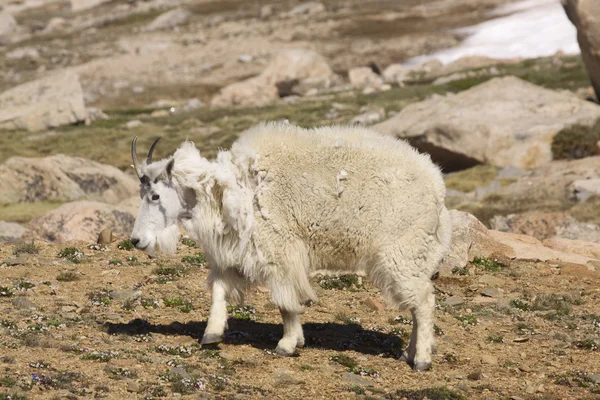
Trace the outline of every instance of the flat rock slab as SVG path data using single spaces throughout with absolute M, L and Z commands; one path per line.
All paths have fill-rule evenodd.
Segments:
M 482 163 L 500 166 L 512 165 L 522 168 L 533 168 L 552 161 L 551 143 L 555 135 L 564 128 L 575 124 L 592 125 L 600 116 L 600 107 L 577 97 L 573 94 L 546 89 L 512 76 L 491 80 L 455 95 L 434 96 L 424 101 L 409 105 L 391 119 L 374 126 L 375 130 L 407 140 L 416 147 L 431 154 L 433 160 L 443 166 L 446 171 L 454 171 Z
M 373 383 L 366 379 L 358 375 L 352 373 L 346 372 L 341 375 L 343 380 L 348 383 L 352 385 L 371 387 L 373 386 Z

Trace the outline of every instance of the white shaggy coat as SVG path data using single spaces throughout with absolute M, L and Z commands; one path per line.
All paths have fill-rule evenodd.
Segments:
M 203 343 L 219 342 L 226 326 L 225 299 L 240 301 L 247 285 L 263 284 L 269 287 L 273 300 L 281 310 L 284 322 L 284 335 L 277 348 L 280 353 L 289 354 L 304 343 L 299 317 L 304 302 L 317 299 L 307 277 L 318 270 L 363 272 L 380 289 L 388 301 L 400 308 L 411 309 L 414 325 L 412 338 L 404 357 L 418 370 L 430 367 L 433 341 L 433 287 L 430 280 L 450 245 L 451 223 L 444 201 L 445 188 L 441 173 L 427 155 L 420 154 L 405 142 L 359 127 L 328 127 L 305 129 L 282 123 L 268 123 L 253 127 L 235 142 L 230 151 L 221 151 L 214 163 L 202 158 L 193 143 L 185 141 L 170 159 L 142 166 L 142 171 L 153 180 L 163 176 L 166 162 L 173 161 L 170 181 L 184 203 L 185 191 L 193 190 L 195 199 L 183 220 L 185 227 L 198 241 L 205 253 L 211 270 L 213 302 Z

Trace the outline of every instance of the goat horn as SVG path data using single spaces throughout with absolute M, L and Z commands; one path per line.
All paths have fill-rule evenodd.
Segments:
M 133 164 L 133 166 L 138 177 L 138 179 L 141 179 L 142 175 L 140 165 L 140 163 L 137 157 L 136 147 L 137 137 L 136 135 L 133 139 L 131 147 L 131 153 Z
M 152 155 L 155 147 L 158 142 L 161 138 L 162 137 L 158 137 L 151 146 L 150 151 L 149 149 L 148 155 L 146 159 L 146 163 L 149 164 L 152 162 Z

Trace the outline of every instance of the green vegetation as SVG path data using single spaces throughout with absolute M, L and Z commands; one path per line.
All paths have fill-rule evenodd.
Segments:
M 455 318 L 461 322 L 463 326 L 474 325 L 476 325 L 478 321 L 476 317 L 472 315 L 466 315 L 458 314 L 460 315 L 455 315 Z
M 461 394 L 444 386 L 439 387 L 417 390 L 398 390 L 391 398 L 395 399 L 418 400 L 422 400 L 426 398 L 429 400 L 466 400 L 467 398 Z
M 375 377 L 379 377 L 379 373 L 374 370 L 369 368 L 365 368 L 361 366 L 351 357 L 344 354 L 339 353 L 334 355 L 330 357 L 330 360 L 339 364 L 347 368 L 348 372 L 351 372 L 358 375 Z
M 31 242 L 19 243 L 14 246 L 13 253 L 16 257 L 22 254 L 38 254 L 40 250 L 39 246 L 36 245 L 33 240 Z
M 597 145 L 597 142 L 600 141 L 600 118 L 591 126 L 579 125 L 575 125 L 562 129 L 553 139 L 551 148 L 554 159 L 579 159 L 600 154 L 600 149 Z
M 194 265 L 203 265 L 205 262 L 205 257 L 203 253 L 198 253 L 194 256 L 187 256 L 183 257 L 181 261 L 184 263 L 188 263 Z
M 196 246 L 196 242 L 193 240 L 189 238 L 183 238 L 181 243 L 189 247 L 194 247 Z
M 64 271 L 66 272 L 62 272 L 57 275 L 56 280 L 62 282 L 69 282 L 76 281 L 80 279 L 79 275 L 76 272 L 72 271 Z
M 480 187 L 485 187 L 492 183 L 492 181 L 497 177 L 498 167 L 487 165 L 479 165 L 468 169 L 449 174 L 445 179 L 446 187 L 449 189 L 456 190 L 462 192 L 470 192 Z
M 505 267 L 496 260 L 491 259 L 483 257 L 474 257 L 473 263 L 475 266 L 488 272 L 500 272 Z
M 78 249 L 74 247 L 63 248 L 58 254 L 59 259 L 60 258 L 64 258 L 71 262 L 75 264 L 78 264 L 83 262 L 85 258 L 83 251 Z
M 253 305 L 246 305 L 244 306 L 228 306 L 227 309 L 228 313 L 230 314 L 232 318 L 243 320 L 254 320 L 255 318 L 256 311 Z
M 0 286 L 0 297 L 11 297 L 13 296 L 13 292 L 11 288 L 4 286 Z
M 320 278 L 317 282 L 323 289 L 334 290 L 342 290 L 357 291 L 364 288 L 362 278 L 358 276 L 354 275 L 339 275 L 341 276 L 324 277 Z
M 124 240 L 120 241 L 117 246 L 118 249 L 130 251 L 134 249 L 135 247 L 129 238 Z
M 489 334 L 487 338 L 488 341 L 494 343 L 503 343 L 504 341 L 504 337 L 503 335 L 495 334 Z
M 109 293 L 109 291 L 105 289 L 101 289 L 103 290 L 96 291 L 88 294 L 88 298 L 93 305 L 99 306 L 103 305 L 104 306 L 110 305 L 112 301 L 111 301 Z
M 28 223 L 35 218 L 44 215 L 57 208 L 64 203 L 56 202 L 34 202 L 32 203 L 23 203 L 0 205 L 0 220 L 24 224 Z M 4 153 L 0 148 L 0 154 Z

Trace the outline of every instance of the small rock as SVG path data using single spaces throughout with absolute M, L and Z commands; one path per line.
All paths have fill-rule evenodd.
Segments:
M 109 229 L 103 229 L 100 233 L 98 237 L 97 243 L 99 244 L 103 244 L 107 245 L 111 243 L 112 241 L 112 231 Z
M 302 15 L 312 15 L 326 11 L 325 7 L 322 3 L 316 2 L 306 2 L 295 7 L 287 13 L 291 16 Z
M 292 372 L 283 369 L 275 372 L 275 378 L 274 376 L 275 386 L 281 386 L 296 385 L 301 383 L 303 382 L 299 380 L 292 376 Z
M 452 296 L 445 299 L 445 303 L 450 306 L 457 306 L 465 303 L 465 301 L 463 298 L 456 296 Z
M 269 17 L 273 15 L 273 5 L 269 4 L 262 6 L 260 10 L 260 14 L 259 15 L 261 19 L 264 19 Z
M 139 120 L 130 120 L 132 121 L 128 121 L 125 125 L 127 129 L 131 129 L 139 127 L 144 124 Z
M 15 308 L 20 309 L 37 309 L 38 307 L 37 305 L 25 298 L 20 297 L 12 300 L 12 303 Z
M 513 338 L 513 342 L 519 343 L 523 343 L 529 341 L 529 338 L 527 337 L 518 337 L 514 339 Z
M 583 265 L 572 263 L 566 263 L 561 266 L 560 271 L 561 275 L 571 276 L 583 278 L 584 277 L 595 278 L 599 277 L 597 273 L 589 268 Z
M 133 382 L 129 382 L 127 386 L 127 391 L 130 392 L 134 393 L 138 393 L 142 391 L 142 387 L 139 382 L 135 382 L 131 381 Z
M 125 290 L 114 290 L 109 293 L 110 298 L 114 300 L 121 301 L 127 301 L 134 300 L 138 299 L 141 295 L 141 291 L 137 291 L 124 289 Z
M 343 373 L 342 372 L 342 377 L 343 381 L 352 385 L 354 385 L 372 387 L 373 385 L 370 381 L 358 375 L 352 373 L 347 372 Z
M 482 371 L 475 371 L 467 375 L 467 379 L 472 380 L 481 380 L 483 373 L 482 375 Z
M 205 107 L 205 103 L 200 100 L 196 98 L 193 98 L 188 100 L 188 102 L 184 105 L 183 110 L 185 112 L 194 110 L 200 108 Z
M 481 295 L 485 296 L 486 297 L 498 298 L 502 297 L 503 291 L 503 290 L 496 288 L 487 288 L 481 291 Z
M 494 287 L 500 286 L 505 284 L 505 280 L 503 279 L 492 276 L 493 275 L 484 274 L 479 278 L 479 282 L 483 284 L 485 284 L 489 286 Z
M 253 58 L 252 56 L 247 54 L 243 54 L 238 57 L 238 61 L 241 63 L 248 63 L 252 62 Z
M 39 52 L 37 49 L 30 47 L 24 47 L 22 48 L 18 48 L 9 52 L 6 54 L 6 58 L 11 59 L 25 59 L 23 58 L 38 59 L 40 56 Z
M 588 378 L 593 382 L 596 384 L 600 384 L 600 374 L 593 374 L 595 375 L 590 375 Z
M 472 299 L 472 303 L 477 304 L 490 304 L 497 303 L 500 301 L 496 298 L 480 296 L 477 296 Z
M 144 28 L 142 29 L 145 31 L 154 31 L 159 30 L 168 29 L 187 23 L 190 18 L 192 14 L 188 11 L 184 9 L 178 8 L 166 12 L 160 15 Z
M 27 264 L 27 260 L 20 258 L 13 258 L 11 259 L 7 259 L 3 260 L 0 264 L 5 264 L 8 266 L 16 266 L 23 265 Z
M 381 312 L 385 310 L 385 305 L 375 298 L 373 297 L 368 297 L 364 302 L 365 305 L 371 309 L 378 312 Z
M 101 272 L 102 277 L 103 276 L 107 275 L 110 276 L 119 275 L 120 273 L 120 271 L 116 269 L 111 269 L 109 270 L 105 270 Z
M 496 365 L 498 364 L 498 358 L 490 355 L 484 355 L 481 357 L 481 361 L 483 364 Z
M 378 122 L 384 118 L 385 118 L 385 108 L 380 108 L 380 109 L 369 111 L 361 114 L 353 118 L 351 122 L 354 124 L 367 125 L 373 124 Z
M 167 117 L 170 115 L 169 111 L 165 110 L 155 110 L 149 115 L 153 118 L 158 118 Z
M 181 367 L 173 367 L 170 371 L 171 374 L 180 376 L 184 379 L 192 379 L 190 375 L 189 375 L 187 371 Z

